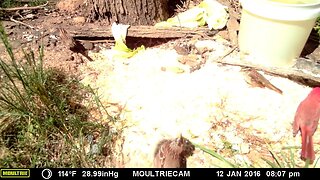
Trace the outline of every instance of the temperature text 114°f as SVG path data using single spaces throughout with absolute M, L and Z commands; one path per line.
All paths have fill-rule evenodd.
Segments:
M 75 177 L 76 173 L 76 171 L 58 171 L 58 176 L 61 177 Z

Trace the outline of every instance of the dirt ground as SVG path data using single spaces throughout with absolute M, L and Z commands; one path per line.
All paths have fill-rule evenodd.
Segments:
M 257 167 L 269 167 L 261 158 L 272 159 L 269 150 L 279 153 L 289 154 L 288 149 L 292 149 L 298 166 L 304 166 L 299 158 L 300 148 L 300 135 L 293 137 L 291 125 L 296 108 L 299 103 L 311 89 L 283 78 L 266 75 L 267 79 L 278 86 L 285 93 L 281 95 L 267 89 L 253 88 L 246 84 L 241 74 L 240 67 L 226 66 L 212 62 L 212 60 L 224 54 L 230 47 L 230 43 L 220 38 L 200 39 L 182 39 L 172 40 L 145 50 L 128 60 L 115 60 L 110 58 L 112 44 L 102 42 L 94 44 L 95 49 L 88 54 L 95 60 L 91 63 L 85 58 L 68 50 L 61 41 L 57 29 L 61 26 L 67 27 L 82 26 L 102 27 L 104 24 L 100 22 L 87 24 L 75 15 L 68 15 L 51 8 L 36 12 L 33 17 L 21 21 L 31 27 L 11 21 L 2 21 L 18 56 L 22 57 L 21 48 L 30 48 L 35 50 L 39 47 L 39 43 L 43 43 L 45 48 L 45 66 L 57 68 L 70 74 L 79 76 L 84 84 L 88 84 L 97 89 L 105 105 L 116 104 L 122 106 L 120 127 L 125 126 L 121 146 L 118 167 L 152 167 L 153 152 L 157 142 L 164 138 L 174 138 L 181 133 L 193 142 L 200 144 L 217 152 L 235 162 L 243 165 L 248 164 Z M 173 48 L 177 45 L 192 43 L 196 44 L 209 43 L 213 48 L 204 56 L 193 54 L 200 61 L 207 60 L 190 72 L 190 66 L 178 62 L 183 56 Z M 222 164 L 197 148 L 194 154 L 188 162 L 188 167 L 215 167 Z M 320 51 L 316 42 L 310 40 L 303 53 L 315 59 L 320 59 Z M 320 147 L 320 132 L 315 133 L 315 149 L 318 158 Z M 169 71 L 171 66 L 177 66 L 185 71 L 181 73 Z M 0 47 L 1 59 L 6 56 L 2 43 Z M 234 52 L 228 58 L 239 58 L 239 52 Z

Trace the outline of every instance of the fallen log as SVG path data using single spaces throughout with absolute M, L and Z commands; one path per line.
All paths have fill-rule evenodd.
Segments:
M 297 59 L 296 64 L 292 67 L 288 68 L 282 67 L 273 67 L 265 66 L 258 64 L 254 64 L 243 59 L 240 59 L 240 56 L 229 58 L 225 56 L 225 57 L 220 58 L 212 60 L 214 62 L 222 64 L 229 65 L 252 68 L 266 73 L 269 74 L 282 77 L 287 78 L 301 84 L 312 87 L 320 87 L 320 64 L 310 59 L 302 58 Z M 230 52 L 226 52 L 229 53 L 230 55 Z
M 212 36 L 218 32 L 219 31 L 211 31 L 206 27 L 191 28 L 173 27 L 166 28 L 150 26 L 130 26 L 128 30 L 127 38 L 128 37 L 151 38 L 176 38 L 189 37 L 198 36 L 203 37 Z M 72 36 L 76 38 L 80 38 L 84 37 L 89 38 L 98 38 L 96 37 L 105 38 L 112 38 L 111 26 L 94 28 L 87 26 L 85 27 L 75 27 L 71 28 L 65 27 L 66 30 L 69 31 Z

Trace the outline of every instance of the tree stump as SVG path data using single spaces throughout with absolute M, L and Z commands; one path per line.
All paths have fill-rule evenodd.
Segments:
M 165 20 L 169 17 L 168 6 L 168 0 L 88 0 L 86 5 L 87 15 L 87 21 L 91 22 L 104 19 L 108 21 L 111 25 L 112 22 L 118 22 L 123 24 L 138 25 L 154 25 L 154 23 Z

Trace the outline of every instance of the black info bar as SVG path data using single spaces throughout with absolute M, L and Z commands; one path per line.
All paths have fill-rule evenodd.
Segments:
M 320 177 L 319 169 L 315 168 L 242 168 L 188 168 L 184 169 L 148 168 L 31 168 L 27 169 L 19 168 L 21 169 L 15 168 L 10 169 L 8 168 L 1 168 L 1 179 L 78 179 L 124 179 L 128 180 L 133 179 L 306 179 L 319 179 Z

